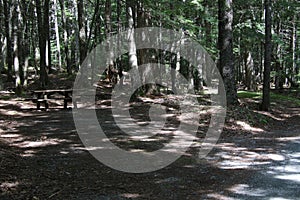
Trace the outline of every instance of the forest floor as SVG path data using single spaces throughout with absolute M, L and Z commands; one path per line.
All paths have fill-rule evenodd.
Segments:
M 133 174 L 117 171 L 106 166 L 94 158 L 83 145 L 77 133 L 73 119 L 72 109 L 62 110 L 58 102 L 54 102 L 47 111 L 37 111 L 34 104 L 7 92 L 0 92 L 0 199 L 98 199 L 102 200 L 117 199 L 220 199 L 300 199 L 300 105 L 288 98 L 273 98 L 271 112 L 262 112 L 257 110 L 258 100 L 255 96 L 240 95 L 241 106 L 228 109 L 224 130 L 216 146 L 205 159 L 198 159 L 192 146 L 184 155 L 174 163 L 158 171 L 140 174 Z M 100 106 L 97 111 L 98 121 L 107 120 L 109 102 L 102 96 L 96 103 Z M 107 132 L 108 137 L 121 146 L 132 145 L 123 140 L 118 142 L 118 135 L 112 127 L 108 127 Z M 294 99 L 299 99 L 299 91 L 295 92 L 280 90 L 282 96 L 290 96 Z M 142 100 L 135 105 L 138 110 L 143 110 L 146 102 Z M 209 115 L 200 117 L 207 126 Z M 151 147 L 147 144 L 144 148 Z

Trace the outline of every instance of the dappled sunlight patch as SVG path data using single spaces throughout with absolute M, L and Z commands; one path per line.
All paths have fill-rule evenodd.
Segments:
M 282 175 L 278 175 L 274 177 L 282 180 L 286 180 L 293 181 L 299 183 L 300 183 L 300 174 L 286 174 Z
M 285 160 L 284 165 L 274 166 L 270 167 L 267 173 L 272 175 L 277 179 L 283 180 L 296 182 L 298 185 L 300 182 L 300 152 L 286 152 L 286 154 L 288 158 Z
M 250 187 L 249 185 L 245 184 L 237 184 L 233 186 L 228 189 L 228 191 L 233 192 L 231 193 L 245 195 L 255 197 L 262 197 L 266 196 L 267 192 L 265 190 L 261 189 L 255 189 Z
M 57 145 L 64 142 L 69 142 L 68 140 L 62 139 L 46 139 L 48 140 L 38 141 L 26 141 L 19 143 L 11 145 L 14 146 L 21 148 L 36 148 L 50 146 Z
M 216 146 L 220 151 L 214 154 L 215 159 L 208 159 L 211 163 L 219 168 L 224 169 L 253 169 L 258 167 L 256 166 L 266 165 L 270 164 L 275 161 L 276 162 L 282 162 L 286 161 L 286 157 L 278 153 L 272 153 L 273 149 L 256 148 L 258 149 L 250 149 L 243 147 L 238 147 L 233 144 L 235 143 L 221 143 Z
M 0 134 L 0 137 L 3 138 L 18 138 L 22 136 L 20 134 Z M 0 133 L 1 133 L 1 129 L 0 128 Z
M 84 153 L 88 151 L 87 148 L 82 146 L 82 145 L 77 144 L 73 144 L 68 148 L 63 148 L 59 153 L 64 155 L 72 153 L 75 154 L 79 154 Z
M 35 156 L 38 151 L 34 150 L 28 150 L 24 151 L 24 153 L 21 153 L 20 156 L 23 157 L 31 157 Z
M 236 200 L 233 198 L 229 197 L 222 194 L 214 193 L 210 193 L 212 194 L 208 194 L 207 197 L 217 200 Z
M 243 129 L 247 131 L 255 132 L 260 133 L 258 132 L 263 132 L 264 130 L 262 129 L 253 127 L 245 122 L 241 121 L 236 121 L 237 126 L 238 125 Z
M 273 114 L 270 112 L 263 111 L 259 111 L 253 110 L 253 112 L 264 115 L 275 120 L 279 121 L 283 121 L 286 119 L 278 117 Z
M 266 159 L 269 159 L 275 161 L 284 161 L 285 159 L 285 157 L 279 154 L 267 154 L 265 155 Z
M 2 139 L 10 143 L 15 143 L 24 141 L 26 138 L 19 134 L 14 133 L 10 133 L 6 134 L 5 132 L 3 133 L 1 133 L 1 128 L 0 131 L 0 138 L 4 138 Z M 16 130 L 15 132 L 17 132 Z
M 123 193 L 125 194 L 121 194 L 120 196 L 126 198 L 133 199 L 141 197 L 141 195 L 140 194 L 128 193 Z
M 10 182 L 6 181 L 6 182 L 1 183 L 0 187 L 2 192 L 4 192 L 16 189 L 20 184 L 18 181 L 14 182 Z
M 300 136 L 293 136 L 289 137 L 284 137 L 276 138 L 277 141 L 284 142 L 295 141 L 300 140 Z

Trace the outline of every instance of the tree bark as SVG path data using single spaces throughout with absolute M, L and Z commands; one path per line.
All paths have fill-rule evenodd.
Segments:
M 105 5 L 105 15 L 106 37 L 106 46 L 108 54 L 107 61 L 107 65 L 108 67 L 107 72 L 108 80 L 111 82 L 116 83 L 117 79 L 116 77 L 117 73 L 115 72 L 113 56 L 115 56 L 112 54 L 114 54 L 112 45 L 113 45 L 110 39 L 111 34 L 112 30 L 111 21 L 111 11 L 112 13 L 111 6 L 111 0 L 106 0 Z
M 5 27 L 6 45 L 6 55 L 7 73 L 7 77 L 8 81 L 11 81 L 12 79 L 12 64 L 13 66 L 12 59 L 12 49 L 11 32 L 11 19 L 10 12 L 11 6 L 8 1 L 4 0 L 3 3 L 4 12 L 5 20 Z
M 236 84 L 234 68 L 233 53 L 233 32 L 232 28 L 233 18 L 233 9 L 232 0 L 218 0 L 219 12 L 219 43 L 220 57 L 219 66 L 223 79 L 226 92 L 227 105 L 234 105 L 238 104 Z
M 20 10 L 19 5 L 17 5 L 14 11 L 14 15 L 13 32 L 13 50 L 14 64 L 15 80 L 16 94 L 19 95 L 22 93 L 22 89 L 20 71 L 20 64 L 19 53 L 20 41 L 19 43 L 20 37 L 18 36 L 20 36 L 19 32 L 21 27 L 20 26 L 21 21 L 20 16 Z
M 39 40 L 40 58 L 40 83 L 42 88 L 45 88 L 47 84 L 48 80 L 48 77 L 46 69 L 46 49 L 47 35 L 44 24 L 45 21 L 43 20 L 45 16 L 44 14 L 43 16 L 41 11 L 42 9 L 41 1 L 40 0 L 36 0 L 37 19 L 38 23 Z M 48 1 L 48 6 L 49 4 L 49 0 L 47 0 L 45 0 L 45 4 L 43 5 L 46 5 Z
M 265 32 L 265 56 L 264 54 L 265 59 L 264 66 L 264 71 L 263 90 L 263 98 L 261 106 L 261 110 L 266 111 L 270 110 L 270 71 L 271 67 L 272 49 L 272 38 L 271 29 L 272 25 L 271 6 L 271 0 L 265 0 L 265 27 L 266 25 Z
M 57 56 L 59 69 L 61 72 L 62 64 L 61 54 L 60 41 L 60 37 L 58 23 L 58 11 L 57 13 L 58 7 L 57 0 L 54 0 L 54 6 L 53 4 L 54 12 L 54 18 L 55 30 L 56 40 L 57 52 Z
M 84 60 L 85 59 L 87 55 L 86 44 L 86 35 L 84 19 L 84 5 L 82 0 L 77 0 L 77 6 L 78 18 L 79 40 L 79 44 L 80 62 L 80 66 Z
M 65 63 L 67 71 L 67 72 L 70 76 L 72 72 L 71 69 L 69 55 L 69 45 L 67 25 L 67 18 L 65 12 L 65 1 L 63 0 L 59 0 L 61 9 L 61 17 L 63 29 L 64 47 L 64 53 Z
M 138 89 L 140 81 L 138 67 L 138 62 L 136 50 L 136 45 L 134 35 L 134 22 L 132 5 L 128 2 L 130 0 L 127 0 L 128 18 L 129 31 L 128 35 L 129 59 L 129 66 L 132 70 L 133 71 L 133 75 L 131 77 L 132 88 Z

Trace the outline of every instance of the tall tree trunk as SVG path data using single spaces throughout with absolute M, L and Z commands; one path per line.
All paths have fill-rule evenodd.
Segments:
M 265 54 L 264 71 L 263 90 L 263 98 L 261 106 L 261 110 L 266 111 L 268 111 L 270 107 L 270 72 L 271 68 L 272 48 L 272 37 L 271 30 L 272 24 L 271 5 L 271 0 L 265 0 L 265 27 L 266 25 L 265 32 Z
M 4 68 L 5 62 L 6 53 L 5 51 L 6 47 L 5 40 L 6 40 L 5 35 L 1 30 L 0 33 L 0 52 L 1 50 L 0 55 L 0 74 L 2 73 Z M 1 27 L 5 27 L 5 23 L 4 25 L 3 22 L 5 18 L 3 10 L 3 5 L 1 0 L 0 1 L 0 25 Z M 1 89 L 2 84 L 2 80 L 0 80 L 0 91 L 2 88 Z
M 134 35 L 134 22 L 132 4 L 127 0 L 128 16 L 129 33 L 128 34 L 129 60 L 129 66 L 132 70 L 134 74 L 132 74 L 131 79 L 132 87 L 136 89 L 139 87 L 140 80 L 139 75 L 138 66 L 138 62 L 136 50 L 136 45 Z
M 22 90 L 21 82 L 20 69 L 19 48 L 20 46 L 19 39 L 20 39 L 19 36 L 21 34 L 17 33 L 19 32 L 21 27 L 19 27 L 20 23 L 21 23 L 20 14 L 20 10 L 18 4 L 15 8 L 14 14 L 13 30 L 13 52 L 14 62 L 15 80 L 16 94 L 19 95 L 21 94 Z
M 121 11 L 122 5 L 121 0 L 117 0 L 117 15 L 118 31 L 118 35 L 121 31 L 122 27 L 121 15 L 122 9 Z M 122 78 L 123 74 L 123 70 L 122 59 L 120 58 L 119 57 L 117 61 L 118 73 L 120 82 L 119 83 L 122 87 L 123 85 L 123 80 Z M 118 48 L 119 50 L 121 46 L 121 42 L 119 37 L 118 39 Z
M 45 16 L 45 13 L 43 16 L 41 11 L 42 9 L 41 1 L 40 0 L 36 0 L 37 19 L 38 23 L 39 40 L 40 56 L 40 83 L 42 88 L 45 88 L 47 84 L 48 80 L 48 77 L 46 69 L 46 48 L 47 36 L 47 32 L 44 25 L 45 20 L 43 20 Z M 50 0 L 45 0 L 45 4 L 43 5 L 47 5 L 47 1 L 49 6 L 49 1 Z
M 219 41 L 220 59 L 219 64 L 220 69 L 223 79 L 225 87 L 227 98 L 227 105 L 234 105 L 238 104 L 237 92 L 236 85 L 234 68 L 233 53 L 233 32 L 232 28 L 233 18 L 233 9 L 232 0 L 218 0 L 219 12 Z
M 277 89 L 281 89 L 283 88 L 284 80 L 284 71 L 282 65 L 282 49 L 281 44 L 277 44 L 276 47 L 276 55 L 274 55 L 275 59 L 275 69 L 276 73 L 275 78 L 275 88 Z M 278 16 L 277 21 L 276 33 L 279 37 L 281 34 L 281 21 L 280 16 Z
M 61 72 L 62 67 L 61 50 L 60 45 L 61 47 L 60 42 L 60 37 L 58 23 L 58 7 L 57 0 L 54 0 L 54 6 L 53 4 L 54 12 L 54 18 L 55 30 L 56 40 L 57 52 L 57 56 L 59 69 Z
M 108 69 L 107 70 L 108 80 L 111 82 L 116 83 L 117 79 L 116 80 L 116 75 L 114 67 L 114 63 L 113 56 L 114 58 L 113 52 L 114 54 L 113 50 L 111 40 L 110 38 L 112 30 L 111 21 L 111 11 L 112 13 L 111 6 L 111 0 L 106 0 L 105 5 L 105 18 L 106 34 L 106 38 L 107 44 L 106 42 L 108 55 L 107 61 L 107 65 Z
M 71 66 L 69 56 L 69 45 L 67 25 L 67 18 L 65 12 L 65 1 L 63 0 L 59 0 L 61 9 L 61 17 L 63 29 L 64 46 L 65 62 L 66 68 L 69 75 L 72 73 L 71 68 Z
M 77 0 L 77 6 L 78 18 L 79 40 L 79 44 L 80 62 L 80 66 L 84 60 L 85 59 L 87 55 L 86 44 L 86 34 L 84 18 L 84 5 L 82 0 Z
M 4 0 L 3 3 L 4 12 L 5 20 L 5 27 L 6 45 L 6 61 L 8 72 L 7 70 L 8 81 L 11 81 L 12 79 L 12 67 L 13 63 L 12 62 L 12 49 L 11 32 L 11 17 L 10 12 L 11 6 L 8 1 Z
M 244 56 L 245 68 L 245 83 L 248 90 L 255 91 L 257 90 L 256 85 L 256 83 L 254 71 L 254 63 L 253 59 L 252 54 L 250 51 L 246 51 Z
M 297 65 L 296 67 L 296 49 L 297 35 L 297 31 L 296 22 L 297 16 L 296 14 L 293 16 L 291 32 L 290 47 L 292 54 L 292 73 L 290 75 L 291 84 L 294 88 L 297 84 L 296 83 L 296 76 L 294 75 L 298 74 L 296 72 Z
M 45 0 L 43 10 L 44 8 L 44 14 L 43 18 L 44 22 L 44 27 L 46 43 L 46 68 L 48 69 L 48 73 L 51 74 L 52 72 L 52 67 L 51 50 L 50 32 L 49 16 L 50 2 L 49 0 Z

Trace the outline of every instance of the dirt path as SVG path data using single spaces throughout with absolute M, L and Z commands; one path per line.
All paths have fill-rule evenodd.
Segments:
M 233 199 L 297 199 L 300 195 L 299 191 L 300 177 L 300 151 L 299 147 L 300 139 L 299 108 L 292 108 L 288 111 L 290 116 L 278 124 L 283 126 L 279 130 L 276 126 L 272 132 L 258 132 L 246 136 L 240 135 L 232 137 L 226 136 L 222 137 L 217 146 L 205 160 L 199 160 L 192 154 L 187 154 L 169 166 L 159 171 L 143 174 L 131 174 L 119 172 L 111 169 L 100 163 L 85 150 L 77 134 L 73 121 L 71 110 L 63 110 L 37 111 L 27 108 L 35 106 L 18 101 L 6 101 L 0 100 L 0 181 L 1 199 L 98 199 L 102 200 L 111 199 Z

